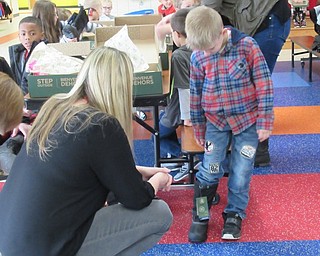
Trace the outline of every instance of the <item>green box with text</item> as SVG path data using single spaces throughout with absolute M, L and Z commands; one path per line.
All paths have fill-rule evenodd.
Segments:
M 65 93 L 69 92 L 75 83 L 77 75 L 76 72 L 75 74 L 53 75 L 42 75 L 38 76 L 30 75 L 28 77 L 28 82 L 29 94 L 31 98 L 46 98 L 58 93 Z

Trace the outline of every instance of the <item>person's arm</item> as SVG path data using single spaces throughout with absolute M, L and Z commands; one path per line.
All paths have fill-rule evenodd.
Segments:
M 249 39 L 246 50 L 247 55 L 247 60 L 251 68 L 251 72 L 252 80 L 255 86 L 256 91 L 256 95 L 258 103 L 258 113 L 256 125 L 260 142 L 264 140 L 270 136 L 273 126 L 274 117 L 273 106 L 273 99 L 274 101 L 273 92 L 273 85 L 270 72 L 264 57 L 256 41 Z
M 201 102 L 202 100 L 202 90 L 205 77 L 205 73 L 203 69 L 200 65 L 198 59 L 201 52 L 194 52 L 191 57 L 190 70 L 190 111 L 191 119 L 193 126 L 195 137 L 198 144 L 202 146 L 205 138 L 206 123 L 206 119 L 204 111 L 203 111 Z
M 158 172 L 147 181 L 143 181 L 141 173 L 137 170 L 126 135 L 119 123 L 115 118 L 109 117 L 104 123 L 102 127 L 98 125 L 94 125 L 90 130 L 88 149 L 88 158 L 90 162 L 90 167 L 96 174 L 98 179 L 105 188 L 113 192 L 118 201 L 128 208 L 135 209 L 140 209 L 149 205 L 154 197 L 157 191 L 162 188 L 166 189 L 170 180 L 169 174 L 164 172 Z
M 220 12 L 220 9 L 222 5 L 223 0 L 201 0 L 201 5 L 205 5 L 206 6 L 214 9 L 219 12 Z
M 170 14 L 162 18 L 160 22 L 156 25 L 155 30 L 156 28 L 156 33 L 159 40 L 161 41 L 165 40 L 166 36 L 166 35 L 171 34 L 171 27 L 170 20 L 173 14 Z
M 89 33 L 90 32 L 95 33 L 96 28 L 101 27 L 103 27 L 103 25 L 98 23 L 90 22 L 88 22 L 86 26 L 84 31 Z
M 166 168 L 152 167 L 140 166 L 136 166 L 137 169 L 141 174 L 144 180 L 148 181 L 154 187 L 155 191 L 156 194 L 157 192 L 157 191 L 161 189 L 165 191 L 169 191 L 170 190 L 170 186 L 172 182 L 172 176 L 167 174 L 171 173 L 170 172 L 170 169 Z M 162 184 L 160 183 L 166 180 L 164 179 L 158 180 L 159 178 L 158 179 L 159 174 L 157 173 L 164 174 L 168 178 L 166 183 Z
M 26 139 L 31 128 L 31 125 L 29 124 L 24 123 L 20 123 L 17 127 L 13 129 L 11 136 L 12 137 L 16 137 L 19 132 L 19 131 L 24 135 L 24 139 Z

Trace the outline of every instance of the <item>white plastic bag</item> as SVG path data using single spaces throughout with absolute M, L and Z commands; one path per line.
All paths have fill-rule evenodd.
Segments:
M 60 74 L 69 74 L 78 73 L 82 65 L 83 61 L 77 58 L 64 55 L 60 52 L 52 47 L 49 46 L 42 42 L 35 47 L 30 56 L 26 65 L 26 72 L 31 73 L 35 75 L 46 75 L 53 74 L 51 75 Z
M 147 63 L 139 50 L 135 44 L 133 43 L 128 34 L 128 29 L 126 25 L 120 30 L 120 31 L 108 40 L 106 41 L 104 45 L 108 47 L 112 47 L 124 52 L 127 53 L 131 60 L 133 64 L 134 70 L 134 72 L 141 72 L 147 70 L 149 67 L 148 63 Z

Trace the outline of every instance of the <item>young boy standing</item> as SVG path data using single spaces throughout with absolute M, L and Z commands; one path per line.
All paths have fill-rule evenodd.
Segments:
M 25 71 L 25 67 L 28 59 L 33 49 L 40 41 L 44 39 L 44 34 L 42 30 L 42 25 L 41 20 L 33 16 L 29 16 L 22 19 L 19 24 L 19 39 L 22 44 L 14 45 L 9 47 L 10 62 L 11 68 L 15 78 L 16 83 L 20 86 L 22 90 L 24 95 L 28 93 L 27 75 Z
M 258 141 L 263 141 L 270 136 L 273 125 L 273 86 L 269 69 L 259 48 L 254 39 L 233 28 L 224 28 L 221 17 L 215 10 L 204 6 L 200 6 L 190 11 L 186 19 L 186 30 L 188 37 L 188 44 L 194 51 L 191 57 L 190 71 L 191 117 L 197 143 L 205 148 L 204 158 L 196 175 L 194 190 L 193 220 L 189 233 L 189 242 L 204 242 L 207 238 L 207 232 L 210 206 L 217 189 L 219 181 L 224 173 L 222 163 L 225 159 L 230 137 L 232 137 L 228 184 L 228 203 L 223 212 L 224 226 L 222 233 L 222 239 L 232 240 L 240 238 L 242 221 L 246 216 L 246 210 L 249 198 L 249 188 Z

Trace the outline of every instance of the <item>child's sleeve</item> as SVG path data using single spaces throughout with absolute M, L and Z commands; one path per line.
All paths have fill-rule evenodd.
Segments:
M 258 113 L 256 125 L 258 130 L 272 130 L 274 118 L 273 105 L 274 98 L 273 93 L 273 83 L 271 78 L 271 74 L 268 67 L 263 54 L 260 49 L 257 43 L 252 39 L 252 44 L 248 47 L 247 52 L 248 56 L 247 60 L 249 64 L 250 62 L 252 80 L 255 86 L 256 91 L 256 95 L 258 103 Z
M 191 54 L 190 71 L 190 112 L 191 120 L 193 125 L 195 137 L 198 139 L 205 139 L 205 127 L 206 121 L 205 114 L 202 108 L 201 104 L 202 94 L 202 90 L 205 76 L 204 72 L 198 62 L 195 53 Z

